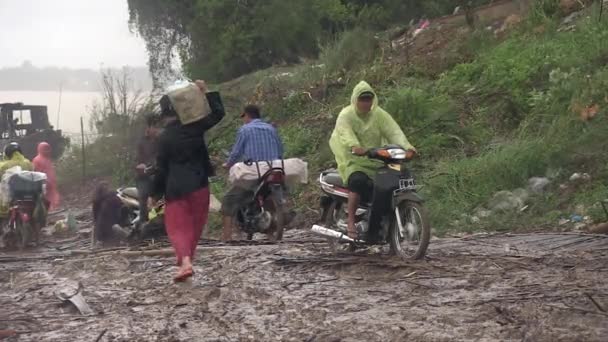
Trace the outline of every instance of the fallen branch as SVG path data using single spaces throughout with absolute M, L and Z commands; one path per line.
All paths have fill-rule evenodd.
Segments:
M 416 286 L 423 287 L 431 289 L 437 289 L 437 287 L 433 285 L 422 284 L 411 280 L 405 279 L 397 279 L 402 281 Z
M 594 299 L 590 293 L 585 293 L 585 294 L 589 300 L 593 303 L 596 308 L 602 312 L 606 312 L 606 311 L 599 302 L 598 302 Z
M 54 216 L 67 211 L 67 209 L 60 209 L 62 210 L 53 211 L 47 214 L 47 216 Z
M 291 282 L 284 285 L 283 284 L 283 288 L 289 289 L 287 288 L 292 285 L 297 285 L 299 288 L 303 286 L 304 285 L 312 284 L 323 283 L 333 281 L 341 279 L 337 277 L 333 278 L 326 279 L 313 281 L 301 282 Z
M 255 267 L 255 264 L 251 264 L 253 265 L 249 265 L 245 267 L 236 273 L 236 274 L 240 274 L 251 269 Z
M 174 249 L 159 249 L 157 250 L 144 250 L 140 251 L 118 250 L 92 251 L 82 250 L 75 250 L 70 252 L 70 255 L 78 256 L 79 255 L 96 255 L 100 254 L 105 255 L 112 255 L 128 257 L 135 256 L 169 256 L 174 254 Z
M 549 304 L 545 304 L 545 306 L 563 310 L 567 310 L 578 311 L 582 313 L 593 314 L 608 317 L 608 313 L 601 312 L 597 311 L 593 311 L 581 308 L 576 307 L 562 306 L 555 305 Z
M 103 337 L 107 331 L 107 329 L 104 329 L 98 336 L 95 341 L 95 342 L 99 342 Z

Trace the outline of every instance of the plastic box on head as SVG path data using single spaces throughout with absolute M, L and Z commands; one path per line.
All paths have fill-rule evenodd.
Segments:
M 180 80 L 167 88 L 167 94 L 173 107 L 177 113 L 181 123 L 183 124 L 187 124 L 195 122 L 207 116 L 210 112 L 210 108 L 205 96 L 198 87 L 197 85 L 187 80 Z

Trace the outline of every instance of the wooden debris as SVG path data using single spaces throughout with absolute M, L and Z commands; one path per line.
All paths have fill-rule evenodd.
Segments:
M 107 331 L 107 329 L 104 329 L 98 336 L 95 341 L 95 342 L 99 342 L 103 337 Z
M 602 312 L 606 312 L 606 311 L 601 304 L 594 299 L 590 293 L 585 293 L 585 294 L 589 300 L 593 303 L 596 308 Z

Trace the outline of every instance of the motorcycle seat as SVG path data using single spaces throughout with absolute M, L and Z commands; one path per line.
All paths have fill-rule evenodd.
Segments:
M 130 187 L 122 190 L 122 193 L 126 196 L 137 199 L 139 198 L 138 191 L 136 187 Z
M 324 181 L 331 185 L 344 188 L 345 186 L 343 183 L 341 176 L 336 172 L 327 172 L 324 177 Z

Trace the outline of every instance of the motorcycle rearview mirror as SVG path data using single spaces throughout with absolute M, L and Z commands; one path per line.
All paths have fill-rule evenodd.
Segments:
M 392 159 L 392 157 L 391 153 L 387 150 L 383 149 L 378 149 L 380 150 L 375 151 L 375 155 L 376 155 L 380 157 L 388 159 Z

